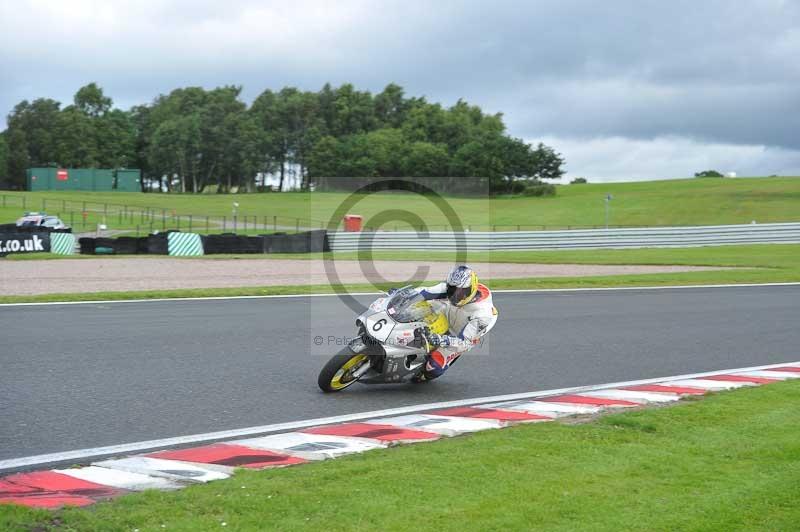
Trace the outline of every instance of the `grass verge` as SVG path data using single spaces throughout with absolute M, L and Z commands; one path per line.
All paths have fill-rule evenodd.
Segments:
M 468 262 L 561 264 L 662 265 L 698 265 L 735 267 L 780 268 L 800 267 L 800 244 L 751 244 L 717 246 L 674 248 L 512 251 L 468 252 Z M 245 260 L 370 260 L 427 261 L 455 261 L 455 253 L 419 250 L 421 251 L 376 251 L 372 253 L 349 252 L 256 254 L 217 254 L 198 257 L 168 257 L 164 255 L 62 255 L 46 253 L 10 254 L 4 260 L 20 260 L 29 261 L 62 259 L 77 260 L 103 258 L 132 258 L 139 259 L 214 260 L 240 259 Z
M 715 271 L 668 274 L 644 274 L 613 276 L 535 278 L 482 280 L 494 290 L 594 288 L 709 285 L 718 284 L 738 284 L 780 282 L 800 282 L 800 276 L 787 277 L 778 273 L 766 276 L 761 270 L 742 270 L 737 272 Z M 0 296 L 0 304 L 93 301 L 119 301 L 128 300 L 252 296 L 270 296 L 336 293 L 330 285 L 288 285 L 279 286 L 166 290 L 97 292 L 9 296 Z M 388 290 L 399 283 L 378 283 L 377 285 L 353 284 L 343 286 L 347 293 L 363 292 L 370 293 Z
M 413 529 L 460 530 L 794 530 L 800 522 L 800 446 L 796 437 L 800 419 L 800 382 L 788 382 L 718 394 L 672 406 L 604 416 L 584 424 L 552 423 L 525 426 L 394 449 L 376 451 L 326 462 L 272 471 L 241 471 L 235 478 L 173 492 L 150 492 L 127 496 L 85 509 L 66 509 L 55 513 L 0 506 L 0 529 L 21 530 L 73 529 L 78 530 L 210 530 L 226 526 L 226 530 L 404 530 Z
M 618 250 L 536 251 L 477 253 L 470 255 L 470 262 L 493 262 L 597 264 L 692 265 L 733 267 L 738 269 L 698 272 L 601 276 L 506 279 L 491 279 L 491 270 L 478 272 L 492 289 L 531 289 L 584 288 L 756 283 L 800 282 L 800 244 L 775 244 L 685 248 Z M 329 285 L 309 285 L 305 286 L 278 286 L 139 291 L 97 292 L 27 296 L 0 296 L 0 303 L 145 299 L 169 298 L 283 295 L 318 293 L 334 293 Z M 415 260 L 419 259 L 453 261 L 452 255 L 439 253 L 413 255 L 394 253 L 375 254 L 374 259 L 397 260 Z M 346 285 L 348 292 L 369 292 L 388 289 L 393 284 L 366 285 Z M 264 255 L 212 256 L 214 257 L 248 260 L 264 260 Z M 323 254 L 280 256 L 290 258 L 321 259 Z M 358 254 L 333 254 L 336 260 L 358 259 Z M 33 260 L 34 255 L 11 255 L 6 260 Z M 182 258 L 177 260 L 198 260 L 194 258 Z M 162 256 L 143 256 L 147 259 Z

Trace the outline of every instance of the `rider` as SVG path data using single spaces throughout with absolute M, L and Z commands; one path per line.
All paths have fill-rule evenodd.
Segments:
M 477 274 L 465 264 L 452 269 L 444 282 L 419 290 L 425 299 L 437 302 L 442 306 L 439 310 L 446 313 L 449 324 L 449 334 L 443 335 L 428 332 L 426 336 L 431 348 L 424 371 L 417 380 L 420 381 L 431 380 L 442 375 L 461 354 L 473 348 L 480 340 L 495 325 L 498 313 L 492 302 L 491 292 L 486 286 L 478 282 Z

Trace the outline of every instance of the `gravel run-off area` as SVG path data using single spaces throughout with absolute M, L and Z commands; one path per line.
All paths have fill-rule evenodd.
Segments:
M 340 283 L 394 282 L 398 285 L 411 281 L 427 281 L 433 284 L 442 280 L 452 265 L 444 262 L 376 261 L 370 263 L 351 260 L 325 261 L 321 260 L 229 259 L 119 258 L 99 258 L 93 259 L 24 261 L 0 260 L 0 295 L 36 295 L 40 294 L 239 287 L 289 285 L 316 285 L 329 284 L 334 278 L 331 274 L 334 270 Z M 509 263 L 472 263 L 472 267 L 485 279 L 547 277 L 592 276 L 686 272 L 726 269 L 714 267 L 639 265 L 513 264 Z

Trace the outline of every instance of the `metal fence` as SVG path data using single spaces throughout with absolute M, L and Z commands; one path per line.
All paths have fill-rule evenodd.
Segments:
M 476 232 L 455 233 L 451 232 L 418 233 L 414 232 L 370 232 L 352 233 L 342 232 L 328 233 L 332 251 L 384 250 L 414 250 L 427 249 L 439 251 L 454 251 L 463 246 L 472 251 L 559 249 L 637 248 L 652 247 L 679 247 L 763 243 L 800 243 L 800 223 L 769 224 L 617 229 L 550 231 Z
M 136 206 L 106 202 L 98 202 L 70 199 L 32 198 L 21 195 L 12 195 L 0 194 L 0 208 L 20 210 L 6 221 L 12 222 L 26 211 L 35 211 L 57 216 L 76 233 L 95 232 L 101 224 L 110 230 L 146 235 L 155 231 L 177 230 L 182 231 L 202 231 L 206 233 L 219 233 L 232 232 L 236 233 L 295 232 L 320 228 L 325 224 L 321 221 L 298 217 L 257 214 L 250 214 L 240 211 L 234 215 L 214 215 L 186 213 L 173 208 Z

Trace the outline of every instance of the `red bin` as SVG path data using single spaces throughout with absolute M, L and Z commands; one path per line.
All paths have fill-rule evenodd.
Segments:
M 343 220 L 344 222 L 344 228 L 346 232 L 360 232 L 362 229 L 362 222 L 363 218 L 359 215 L 348 215 L 350 214 L 344 216 Z

